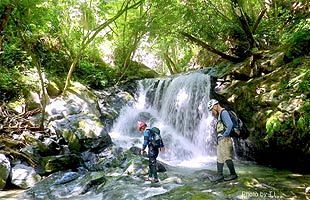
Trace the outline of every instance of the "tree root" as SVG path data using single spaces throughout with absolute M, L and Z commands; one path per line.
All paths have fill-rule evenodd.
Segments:
M 0 150 L 0 154 L 1 153 L 7 156 L 11 156 L 25 159 L 32 167 L 36 167 L 38 164 L 38 162 L 33 159 L 29 156 L 28 156 L 25 154 L 21 152 L 19 152 L 13 149 L 5 147 L 4 150 Z

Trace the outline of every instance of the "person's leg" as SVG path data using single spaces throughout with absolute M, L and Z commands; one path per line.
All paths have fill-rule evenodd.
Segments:
M 144 180 L 149 181 L 153 180 L 152 179 L 152 175 L 153 173 L 152 170 L 151 159 L 149 156 L 149 171 L 148 178 Z
M 224 163 L 221 163 L 217 162 L 217 173 L 219 176 L 223 176 L 223 171 Z
M 223 171 L 224 164 L 223 155 L 222 141 L 219 141 L 218 145 L 217 146 L 217 175 L 212 178 L 211 180 L 212 182 L 216 182 L 223 181 L 224 180 Z
M 228 167 L 230 172 L 230 176 L 224 178 L 225 181 L 228 181 L 233 180 L 238 178 L 237 174 L 236 174 L 233 161 L 230 159 L 228 160 L 226 160 L 227 167 Z
M 230 174 L 229 176 L 224 178 L 225 181 L 228 181 L 236 179 L 237 177 L 234 166 L 232 159 L 233 155 L 233 146 L 231 138 L 225 138 L 225 140 L 223 142 L 223 159 L 225 162 L 230 172 Z
M 224 163 L 221 163 L 217 162 L 217 175 L 212 178 L 211 181 L 214 182 L 219 182 L 224 180 L 223 171 L 223 169 Z
M 151 157 L 149 159 L 150 161 L 150 165 L 151 177 L 155 178 L 154 179 L 154 180 L 158 180 L 158 178 L 156 166 L 156 157 Z
M 153 173 L 154 178 L 153 182 L 158 182 L 159 180 L 158 181 L 157 168 L 157 159 L 159 152 L 158 148 L 154 148 L 153 151 L 153 156 L 152 160 L 154 161 L 152 161 Z

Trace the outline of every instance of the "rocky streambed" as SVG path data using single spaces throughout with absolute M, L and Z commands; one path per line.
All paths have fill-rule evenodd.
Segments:
M 167 171 L 159 173 L 160 183 L 152 183 L 143 181 L 147 171 L 147 161 L 139 156 L 130 153 L 130 161 L 126 162 L 128 166 L 124 168 L 117 167 L 110 171 L 93 171 L 77 172 L 67 171 L 55 173 L 38 183 L 32 188 L 18 195 L 7 193 L 7 195 L 2 194 L 2 198 L 21 199 L 124 199 L 225 199 L 309 199 L 309 190 L 310 176 L 275 169 L 256 165 L 257 164 L 239 161 L 235 163 L 239 178 L 230 182 L 211 183 L 208 178 L 215 174 L 215 163 L 209 163 L 203 168 L 194 168 L 166 166 Z M 223 172 L 227 174 L 228 170 Z

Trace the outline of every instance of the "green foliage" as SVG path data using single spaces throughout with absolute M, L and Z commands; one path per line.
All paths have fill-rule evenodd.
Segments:
M 17 67 L 32 68 L 26 46 L 28 45 L 38 59 L 48 79 L 61 78 L 65 77 L 73 58 L 80 58 L 81 62 L 75 78 L 82 80 L 93 87 L 104 87 L 112 84 L 125 73 L 124 78 L 140 77 L 144 75 L 148 77 L 157 73 L 139 63 L 132 61 L 134 56 L 140 51 L 151 53 L 156 56 L 157 71 L 168 73 L 167 54 L 174 64 L 175 72 L 182 72 L 190 70 L 188 65 L 201 50 L 187 41 L 179 33 L 183 31 L 195 35 L 203 41 L 219 50 L 233 54 L 231 47 L 237 43 L 247 46 L 246 35 L 232 7 L 232 1 L 212 0 L 196 0 L 188 1 L 170 0 L 142 1 L 141 5 L 127 11 L 100 33 L 85 48 L 81 48 L 85 43 L 85 38 L 90 38 L 101 24 L 114 16 L 125 2 L 133 3 L 138 1 L 123 0 L 109 1 L 94 0 L 90 1 L 63 1 L 25 0 L 15 1 L 3 0 L 0 4 L 0 12 L 6 5 L 12 4 L 14 8 L 4 32 L 0 61 L 2 65 L 9 69 Z M 279 1 L 272 5 L 260 0 L 238 0 L 240 6 L 251 28 L 252 28 L 261 10 L 267 6 L 268 9 L 256 31 L 254 37 L 258 43 L 268 45 L 281 43 L 288 48 L 287 58 L 293 59 L 308 53 L 309 49 L 309 20 L 302 9 L 295 9 L 289 0 Z M 113 48 L 115 65 L 118 72 L 97 61 L 105 53 L 102 45 L 107 39 Z M 307 94 L 309 82 L 303 80 L 299 85 L 299 90 Z M 138 74 L 141 68 L 152 72 Z M 299 7 L 306 5 L 306 1 L 301 0 Z M 280 89 L 285 90 L 286 84 L 282 84 Z M 261 46 L 259 44 L 256 50 L 260 50 Z M 87 54 L 87 58 L 82 57 Z
M 29 64 L 29 60 L 27 57 L 26 52 L 21 49 L 15 44 L 14 43 L 12 44 L 5 44 L 3 47 L 3 53 L 0 54 L 0 61 L 1 65 L 9 69 L 11 69 L 18 65 L 25 65 Z
M 310 101 L 307 101 L 302 107 L 300 110 L 300 116 L 297 122 L 297 128 L 299 133 L 303 136 L 305 136 L 310 137 L 309 132 L 310 134 Z
M 101 89 L 105 87 L 114 85 L 116 82 L 115 77 L 115 71 L 114 69 L 107 66 L 103 63 L 99 63 L 91 62 L 87 60 L 82 60 L 79 64 L 78 69 L 77 67 L 76 72 L 74 75 L 77 81 L 81 82 L 95 89 Z
M 310 33 L 310 21 L 303 19 L 291 29 L 284 34 L 282 38 L 282 43 L 286 46 L 288 46 L 288 49 L 286 53 L 287 61 L 291 61 L 295 58 L 305 55 L 310 55 L 310 36 L 309 31 Z
M 19 69 L 13 68 L 9 70 L 3 67 L 0 67 L 0 100 L 10 100 L 18 98 L 22 93 L 26 86 L 22 83 L 21 79 L 21 75 L 18 70 Z
M 60 49 L 60 41 L 55 38 L 52 37 L 52 35 L 46 35 L 45 37 L 39 38 L 36 41 L 33 45 L 35 48 L 35 52 L 38 57 L 42 67 L 43 68 L 47 78 L 52 81 L 55 78 L 65 80 L 66 75 L 68 71 L 68 67 L 70 64 L 70 60 L 68 56 L 64 51 L 65 50 Z
M 281 126 L 282 122 L 280 122 L 284 119 L 280 119 L 283 117 L 283 113 L 282 113 L 278 111 L 279 112 L 274 113 L 269 119 L 268 117 L 266 124 L 267 138 L 271 138 L 275 132 L 279 132 L 281 130 Z
M 279 88 L 278 91 L 280 93 L 284 93 L 288 87 L 289 83 L 289 80 L 285 79 L 282 79 L 280 82 L 280 83 L 278 87 Z
M 305 73 L 304 71 L 305 74 L 302 80 L 299 84 L 299 90 L 309 98 L 310 92 L 310 72 L 308 69 Z

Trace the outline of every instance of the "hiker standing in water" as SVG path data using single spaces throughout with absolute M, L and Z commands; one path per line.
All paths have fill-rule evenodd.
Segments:
M 144 121 L 139 121 L 138 124 L 138 130 L 144 134 L 144 142 L 141 151 L 141 155 L 143 155 L 145 149 L 148 147 L 149 167 L 149 173 L 148 177 L 145 181 L 150 181 L 154 183 L 159 182 L 156 168 L 157 166 L 157 158 L 160 150 L 161 151 L 164 147 L 164 145 L 160 135 L 160 130 L 155 127 L 150 128 L 152 129 L 147 129 L 147 125 Z
M 213 115 L 214 116 L 218 119 L 216 127 L 217 137 L 217 176 L 213 177 L 212 182 L 228 181 L 233 180 L 238 178 L 238 177 L 235 171 L 234 164 L 232 160 L 233 150 L 232 140 L 230 134 L 232 133 L 233 129 L 233 122 L 228 112 L 225 108 L 221 107 L 218 101 L 214 99 L 211 99 L 207 104 L 209 111 L 211 111 Z M 223 173 L 224 162 L 227 166 L 228 167 L 230 172 L 230 176 L 224 178 Z

